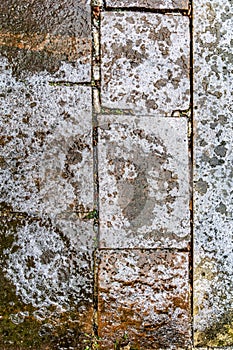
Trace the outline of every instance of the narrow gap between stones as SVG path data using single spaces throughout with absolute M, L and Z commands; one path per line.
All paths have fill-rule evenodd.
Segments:
M 93 265 L 93 306 L 94 310 L 93 321 L 93 341 L 98 343 L 98 258 L 99 236 L 99 193 L 98 170 L 98 125 L 97 116 L 100 111 L 100 68 L 100 45 L 99 47 L 100 39 L 100 7 L 95 5 L 95 1 L 92 1 L 91 6 L 91 11 L 92 41 L 92 56 L 91 61 L 92 65 L 91 74 L 92 100 L 92 133 L 93 155 L 93 175 L 94 197 L 93 201 L 94 205 L 94 210 L 96 214 L 93 221 L 93 230 L 95 235 L 94 240 Z
M 189 16 L 190 20 L 190 110 L 191 114 L 190 116 L 191 132 L 189 136 L 189 142 L 190 164 L 190 187 L 191 191 L 190 206 L 190 228 L 191 232 L 190 257 L 190 264 L 189 273 L 190 283 L 191 315 L 191 330 L 192 334 L 191 339 L 193 347 L 194 345 L 194 325 L 193 320 L 194 314 L 193 316 L 194 307 L 193 303 L 194 293 L 194 263 L 193 265 L 194 257 L 194 210 L 193 212 L 194 206 L 193 207 L 194 199 L 193 179 L 194 159 L 194 116 L 193 112 L 194 108 L 194 99 L 193 94 L 194 90 L 193 69 L 193 0 L 189 0 L 190 14 Z
M 92 86 L 94 85 L 92 81 L 90 82 L 77 82 L 61 81 L 50 81 L 48 82 L 50 86 Z
M 146 248 L 140 247 L 132 248 L 128 247 L 122 248 L 111 247 L 113 248 L 106 247 L 108 248 L 101 247 L 101 251 L 107 251 L 111 250 L 118 251 L 154 251 L 163 251 L 176 253 L 179 252 L 185 253 L 189 253 L 191 251 L 187 248 L 168 248 L 156 247 Z
M 132 12 L 151 13 L 160 14 L 164 15 L 175 14 L 180 14 L 186 16 L 188 15 L 188 10 L 184 9 L 156 9 L 144 7 L 135 7 L 117 7 L 103 6 L 103 10 L 107 12 Z

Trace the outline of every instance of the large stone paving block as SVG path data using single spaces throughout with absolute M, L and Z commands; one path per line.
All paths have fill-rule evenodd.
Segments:
M 142 117 L 122 116 L 100 116 L 99 121 L 99 156 L 100 220 L 100 246 L 109 248 L 138 247 L 173 247 L 184 248 L 188 246 L 190 240 L 189 207 L 189 182 L 188 175 L 189 171 L 188 160 L 187 122 L 185 118 Z
M 1 213 L 0 238 L 0 260 L 1 264 L 0 273 L 0 304 L 1 320 L 0 345 L 1 349 L 66 349 L 85 349 L 87 344 L 91 341 L 93 318 L 93 265 L 92 261 L 93 241 L 93 223 L 89 221 L 84 222 L 80 220 L 73 214 L 57 218 L 56 223 L 51 223 L 50 219 L 30 216 L 25 213 L 11 213 L 6 211 Z
M 209 3 L 203 0 L 198 0 L 194 5 L 194 100 L 195 104 L 194 115 L 196 129 L 195 134 L 195 144 L 194 195 L 195 199 L 194 234 L 194 337 L 196 346 L 216 347 L 233 346 L 233 254 L 233 202 L 232 198 L 233 178 L 233 154 L 232 150 L 233 130 L 232 83 L 233 60 L 232 55 L 232 26 L 233 4 L 229 1 L 220 0 Z
M 188 7 L 189 1 L 187 0 L 106 0 L 106 5 L 112 7 L 139 7 L 155 9 L 188 9 Z
M 57 1 L 49 0 L 31 1 L 11 0 L 7 0 L 0 3 L 1 22 L 0 33 L 0 54 L 8 59 L 8 63 L 12 70 L 14 75 L 23 78 L 29 77 L 33 74 L 37 74 L 41 75 L 46 79 L 55 79 L 73 81 L 90 81 L 91 77 L 91 13 L 90 0 L 61 0 Z
M 87 212 L 93 208 L 93 176 L 92 141 L 91 90 L 87 87 L 68 87 L 50 86 L 45 84 L 29 85 L 17 82 L 10 74 L 1 79 L 4 86 L 1 96 L 1 142 L 2 146 L 1 157 L 1 163 L 2 169 L 0 174 L 1 202 L 11 207 L 13 211 L 21 211 L 38 214 L 46 214 L 52 217 L 67 211 L 78 212 Z
M 188 253 L 174 253 L 163 251 L 142 251 L 138 250 L 122 251 L 101 251 L 99 271 L 99 334 L 101 341 L 101 349 L 112 350 L 121 345 L 121 348 L 146 350 L 159 349 L 187 349 L 190 344 L 191 335 L 190 314 L 190 303 Z
M 190 93 L 189 68 L 190 37 L 189 34 L 189 21 L 188 17 L 177 15 L 167 15 L 165 16 L 160 14 L 111 12 L 103 14 L 101 24 L 102 72 L 102 93 L 101 97 L 103 106 L 110 108 L 131 109 L 135 112 L 163 115 L 171 115 L 173 110 L 182 109 L 189 109 Z
M 93 175 L 91 91 L 90 87 L 64 86 L 51 86 L 36 80 L 31 84 L 16 81 L 9 71 L 5 70 L 0 76 L 2 88 L 1 93 L 1 118 L 0 123 L 1 133 L 0 176 L 1 198 L 0 257 L 1 261 L 0 306 L 1 321 L 0 348 L 19 349 L 58 349 L 73 348 L 84 349 L 91 342 L 93 311 L 93 264 L 92 257 L 95 241 L 92 216 L 93 204 Z

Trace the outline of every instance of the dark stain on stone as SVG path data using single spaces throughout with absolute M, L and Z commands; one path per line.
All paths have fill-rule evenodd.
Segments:
M 233 311 L 229 309 L 224 312 L 223 314 L 216 322 L 212 324 L 204 330 L 200 332 L 196 332 L 196 346 L 201 347 L 223 347 L 232 346 L 233 342 L 233 335 L 232 331 L 233 327 Z
M 161 28 L 161 29 L 155 32 L 154 29 L 155 28 L 151 29 L 150 33 L 148 37 L 150 40 L 154 40 L 153 41 L 163 45 L 166 44 L 167 49 L 171 44 L 171 33 L 168 28 L 164 27 Z
M 196 182 L 195 186 L 196 190 L 201 194 L 204 195 L 207 191 L 209 187 L 208 183 L 202 179 L 200 179 Z
M 77 138 L 74 142 L 69 148 L 66 156 L 66 160 L 65 164 L 66 170 L 68 173 L 71 173 L 70 169 L 69 171 L 69 166 L 72 165 L 74 165 L 78 163 L 81 163 L 83 158 L 82 153 L 83 150 L 86 149 L 89 151 L 90 151 L 90 146 L 84 142 L 81 138 Z
M 213 166 L 213 168 L 221 165 L 224 164 L 224 160 L 222 159 L 220 159 L 216 157 L 212 157 L 211 159 L 210 157 L 209 163 L 212 168 Z
M 121 45 L 113 43 L 112 45 L 112 49 L 114 53 L 113 58 L 114 60 L 118 60 L 118 59 L 123 57 L 127 59 L 127 60 L 133 68 L 138 66 L 143 63 L 142 62 L 148 58 L 148 54 L 146 54 L 146 51 L 144 46 L 142 45 L 136 48 L 135 50 L 132 40 L 127 40 L 127 41 L 126 45 Z
M 129 221 L 132 221 L 137 218 L 138 214 L 141 212 L 145 205 L 148 197 L 148 185 L 145 173 L 143 170 L 139 170 L 136 178 L 134 182 L 135 189 L 133 197 L 130 203 L 123 210 L 123 215 L 129 219 Z
M 225 204 L 221 202 L 220 202 L 217 208 L 216 207 L 216 211 L 223 215 L 227 215 L 227 208 Z
M 90 55 L 91 43 L 90 15 L 87 10 L 84 0 L 78 3 L 74 0 L 60 0 L 55 2 L 51 0 L 22 1 L 18 0 L 6 0 L 0 3 L 0 54 L 8 58 L 13 70 L 13 74 L 19 76 L 24 70 L 25 74 L 27 70 L 32 73 L 46 71 L 50 73 L 54 73 L 61 67 L 61 61 L 72 63 L 79 59 Z
M 85 150 L 89 152 L 91 151 L 91 150 L 90 146 L 86 143 L 84 139 L 80 137 L 77 137 L 76 139 L 68 149 L 66 156 L 65 164 L 64 169 L 62 173 L 62 177 L 68 180 L 71 185 L 72 185 L 74 193 L 76 198 L 74 202 L 69 206 L 74 209 L 79 214 L 83 213 L 83 218 L 92 210 L 88 207 L 84 206 L 84 205 L 79 203 L 80 185 L 79 180 L 78 182 L 76 177 L 77 173 L 77 169 L 73 169 L 72 166 L 80 164 L 83 160 L 83 156 L 82 152 Z
M 153 109 L 157 109 L 158 107 L 158 106 L 155 101 L 156 100 L 150 99 L 146 99 L 146 100 L 145 104 L 148 110 Z
M 215 148 L 214 151 L 217 156 L 221 157 L 225 157 L 227 152 L 227 148 L 225 147 L 226 143 L 225 141 L 221 141 L 223 142 Z
M 152 134 L 148 134 L 143 130 L 138 128 L 128 131 L 127 125 L 121 124 L 121 128 L 125 129 L 124 134 L 129 136 L 133 140 L 138 139 L 137 146 L 133 147 L 130 153 L 125 157 L 114 158 L 114 153 L 118 146 L 115 142 L 111 142 L 111 147 L 109 147 L 107 158 L 110 166 L 114 166 L 113 170 L 109 169 L 108 174 L 115 177 L 118 193 L 118 204 L 120 207 L 123 215 L 130 223 L 131 229 L 136 230 L 143 225 L 144 220 L 151 222 L 153 215 L 152 211 L 155 204 L 162 207 L 165 203 L 168 212 L 171 213 L 174 211 L 173 205 L 177 197 L 171 193 L 179 191 L 179 182 L 176 174 L 165 168 L 170 156 L 164 144 L 159 138 Z M 149 173 L 152 169 L 160 175 L 156 179 L 159 193 L 161 193 L 161 200 L 158 196 L 151 198 L 149 197 L 150 186 L 148 180 L 150 177 Z M 156 232 L 154 231 L 150 233 L 154 237 L 168 236 L 173 234 L 164 230 Z M 140 147 L 140 142 L 145 142 L 146 139 L 150 150 L 146 156 Z M 110 198 L 113 195 L 109 194 Z

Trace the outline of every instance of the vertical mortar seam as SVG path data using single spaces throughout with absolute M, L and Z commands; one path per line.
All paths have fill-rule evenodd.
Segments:
M 192 346 L 194 346 L 194 294 L 193 296 L 194 290 L 194 262 L 193 264 L 194 258 L 194 211 L 193 213 L 194 205 L 194 195 L 193 180 L 194 158 L 194 148 L 193 150 L 194 142 L 194 133 L 193 128 L 194 124 L 193 107 L 194 109 L 193 102 L 193 93 L 194 89 L 193 74 L 193 0 L 189 0 L 190 14 L 189 18 L 190 22 L 190 107 L 191 113 L 190 117 L 191 129 L 191 133 L 189 142 L 190 162 L 189 177 L 190 175 L 190 188 L 191 194 L 190 199 L 191 203 L 190 210 L 190 231 L 191 235 L 190 254 L 189 270 L 190 288 L 191 315 L 191 336 Z
M 93 186 L 94 196 L 93 200 L 94 208 L 96 214 L 94 218 L 93 226 L 93 230 L 95 235 L 95 243 L 93 254 L 93 306 L 94 310 L 93 319 L 93 330 L 94 342 L 98 341 L 98 257 L 99 235 L 99 194 L 98 171 L 98 134 L 97 121 L 98 107 L 96 107 L 96 102 L 100 105 L 100 91 L 99 86 L 100 80 L 96 80 L 96 66 L 98 73 L 98 79 L 100 79 L 100 75 L 99 52 L 100 48 L 99 43 L 100 38 L 99 19 L 100 17 L 98 12 L 99 6 L 99 1 L 91 0 L 90 7 L 91 5 L 91 18 L 92 40 L 91 72 L 92 92 L 92 134 L 93 156 Z M 99 36 L 98 37 L 98 48 L 96 48 L 96 40 L 95 35 Z M 95 101 L 97 97 L 98 101 Z M 96 20 L 96 15 L 98 17 Z

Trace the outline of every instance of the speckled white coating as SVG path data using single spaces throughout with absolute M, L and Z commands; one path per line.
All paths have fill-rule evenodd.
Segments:
M 5 275 L 16 288 L 16 292 L 23 302 L 40 308 L 54 305 L 68 310 L 72 303 L 86 302 L 92 304 L 93 277 L 92 266 L 92 254 L 94 246 L 93 220 L 82 220 L 87 213 L 93 210 L 93 175 L 91 91 L 90 87 L 70 86 L 50 86 L 38 77 L 29 84 L 15 79 L 2 60 L 0 75 L 1 91 L 0 121 L 1 135 L 1 167 L 0 178 L 1 200 L 1 213 L 9 212 L 9 220 L 7 215 L 2 224 L 11 228 L 11 216 L 15 217 L 16 226 L 14 230 L 10 229 L 6 234 L 14 235 L 13 245 L 4 250 L 2 260 Z
M 139 7 L 157 9 L 187 9 L 189 1 L 187 0 L 106 0 L 106 5 L 112 7 Z
M 187 118 L 159 118 L 142 116 L 138 117 L 126 116 L 100 116 L 99 121 L 99 146 L 98 144 L 100 207 L 100 247 L 114 248 L 133 248 L 138 247 L 145 248 L 160 247 L 165 248 L 169 247 L 183 248 L 187 247 L 190 241 L 189 202 L 188 152 L 187 135 Z
M 102 104 L 104 107 L 121 109 L 131 109 L 136 113 L 143 113 L 162 116 L 170 116 L 174 110 L 180 109 L 184 110 L 189 108 L 190 96 L 189 65 L 190 38 L 189 33 L 189 18 L 178 14 L 167 15 L 143 13 L 135 13 L 111 12 L 102 14 L 101 26 L 102 74 L 102 87 L 101 94 Z
M 194 105 L 195 145 L 194 196 L 195 200 L 194 211 L 194 309 L 195 344 L 199 346 L 232 346 L 233 342 L 232 332 L 233 328 L 233 240 L 233 161 L 232 144 L 233 138 L 232 79 L 233 65 L 232 46 L 233 42 L 232 31 L 232 24 L 233 6 L 232 1 L 218 0 L 209 1 L 199 0 L 194 2 Z
M 87 211 L 92 208 L 93 196 L 93 182 L 92 140 L 91 91 L 89 87 L 68 87 L 50 86 L 37 78 L 33 84 L 25 84 L 17 81 L 11 76 L 10 71 L 1 72 L 1 83 L 3 87 L 2 91 L 0 111 L 2 116 L 0 121 L 1 133 L 3 140 L 3 147 L 1 153 L 3 168 L 0 183 L 2 195 L 1 200 L 11 205 L 14 211 L 24 211 L 28 213 L 47 214 L 51 216 L 55 216 L 65 211 Z

